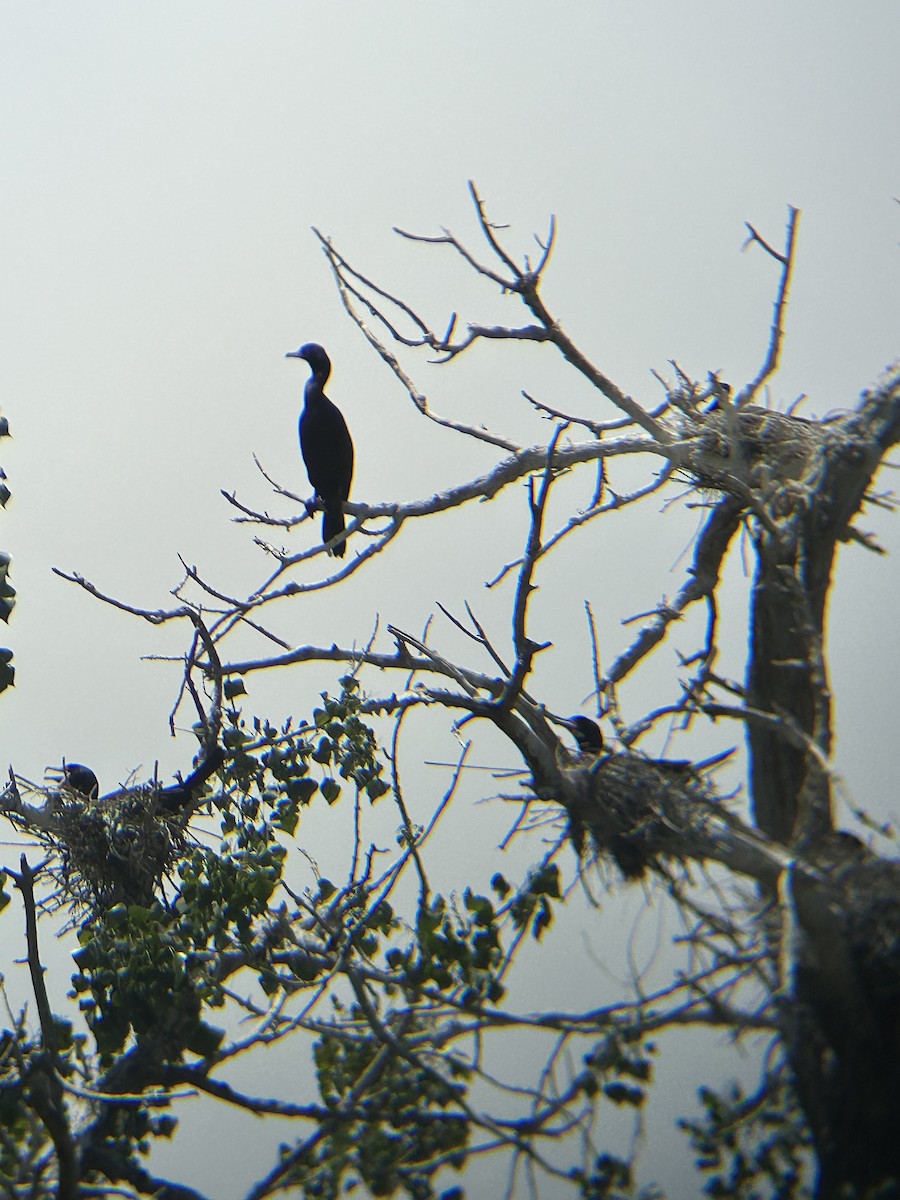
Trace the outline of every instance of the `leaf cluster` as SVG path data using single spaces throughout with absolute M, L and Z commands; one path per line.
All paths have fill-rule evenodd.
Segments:
M 803 1183 L 811 1149 L 808 1128 L 798 1107 L 795 1094 L 782 1073 L 774 1073 L 766 1078 L 757 1093 L 749 1097 L 737 1082 L 721 1093 L 706 1086 L 699 1091 L 704 1111 L 700 1120 L 679 1120 L 679 1126 L 687 1132 L 696 1155 L 697 1167 L 708 1177 L 703 1191 L 714 1198 L 737 1197 L 743 1200 L 794 1200 L 810 1194 Z

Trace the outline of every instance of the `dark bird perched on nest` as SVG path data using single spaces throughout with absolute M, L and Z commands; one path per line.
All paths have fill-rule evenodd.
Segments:
M 578 747 L 578 766 L 588 765 L 592 779 L 588 796 L 566 806 L 569 820 L 569 835 L 577 854 L 582 857 L 587 827 L 598 849 L 607 851 L 614 859 L 626 880 L 641 878 L 660 854 L 665 854 L 669 827 L 692 820 L 693 800 L 710 797 L 702 772 L 730 757 L 733 749 L 696 763 L 686 760 L 653 759 L 627 750 L 623 753 L 605 752 L 602 732 L 596 722 L 584 715 L 556 721 L 572 732 Z
M 603 735 L 598 724 L 586 716 L 576 715 L 562 723 L 571 731 L 576 741 L 580 753 L 597 754 L 603 753 L 604 745 Z
M 346 529 L 342 505 L 348 499 L 353 472 L 354 454 L 353 445 L 343 414 L 325 395 L 324 388 L 331 371 L 331 363 L 324 349 L 319 344 L 309 343 L 285 356 L 304 359 L 312 369 L 312 375 L 305 385 L 304 408 L 299 420 L 299 435 L 302 454 L 310 482 L 324 511 L 322 533 L 324 543 L 328 543 Z M 344 557 L 346 542 L 342 541 L 328 552 L 338 557 Z
M 99 795 L 99 783 L 96 775 L 89 767 L 76 763 L 64 763 L 62 770 L 63 781 L 71 790 L 88 799 L 96 799 Z
M 36 826 L 59 859 L 61 884 L 82 906 L 103 911 L 121 900 L 147 906 L 158 896 L 166 874 L 185 851 L 187 824 L 202 799 L 204 786 L 225 763 L 225 751 L 219 744 L 204 745 L 202 759 L 188 775 L 165 787 L 155 781 L 127 785 L 101 796 L 95 772 L 81 764 L 67 763 L 47 771 L 59 777 L 61 786 L 47 795 L 47 804 L 41 810 L 32 810 L 41 820 Z
M 143 789 L 148 798 L 152 796 L 157 810 L 171 814 L 179 813 L 194 801 L 196 794 L 224 763 L 225 756 L 222 748 L 216 744 L 205 755 L 197 767 L 184 779 L 178 774 L 176 783 L 165 787 L 145 785 Z M 57 775 L 61 775 L 61 782 L 73 792 L 87 800 L 97 800 L 100 795 L 99 782 L 93 770 L 81 764 L 64 762 L 62 768 L 52 768 Z M 113 804 L 142 791 L 139 787 L 121 789 L 104 798 L 104 804 Z
M 581 754 L 600 755 L 604 750 L 604 741 L 602 732 L 597 723 L 584 716 L 576 715 L 561 723 L 572 732 Z M 663 770 L 681 774 L 706 770 L 726 760 L 735 752 L 733 748 L 695 763 L 689 760 L 647 759 L 657 767 Z

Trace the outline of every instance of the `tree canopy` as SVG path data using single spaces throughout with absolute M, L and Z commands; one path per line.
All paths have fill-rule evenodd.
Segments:
M 186 629 L 175 713 L 190 713 L 199 746 L 190 772 L 169 785 L 153 778 L 94 797 L 63 772 L 58 787 L 32 790 L 11 770 L 1 809 L 34 845 L 7 874 L 22 898 L 35 1010 L 10 1016 L 0 1052 L 0 1184 L 8 1197 L 122 1194 L 186 1200 L 204 1193 L 159 1171 L 153 1147 L 173 1134 L 183 1105 L 196 1094 L 280 1123 L 269 1167 L 246 1195 L 255 1200 L 289 1190 L 313 1199 L 349 1194 L 462 1197 L 477 1163 L 497 1160 L 505 1194 L 604 1197 L 665 1194 L 638 1179 L 638 1140 L 660 1057 L 688 1028 L 726 1034 L 755 1048 L 760 1075 L 753 1091 L 708 1081 L 699 1117 L 681 1117 L 709 1195 L 875 1197 L 900 1189 L 900 870 L 874 828 L 867 842 L 837 826 L 826 615 L 840 545 L 862 554 L 880 549 L 857 523 L 867 505 L 895 506 L 875 477 L 900 435 L 900 374 L 894 371 L 840 412 L 813 418 L 769 406 L 766 390 L 780 363 L 800 213 L 790 209 L 783 247 L 748 225 L 748 247 L 772 260 L 775 303 L 768 344 L 757 374 L 743 384 L 669 365 L 655 407 L 632 398 L 569 335 L 544 298 L 556 223 L 520 258 L 471 186 L 482 242 L 476 250 L 452 234 L 399 234 L 428 252 L 448 250 L 485 286 L 525 313 L 522 324 L 481 323 L 451 314 L 437 323 L 353 265 L 329 237 L 317 233 L 348 316 L 421 414 L 493 455 L 491 467 L 420 500 L 346 503 L 348 553 L 328 560 L 310 521 L 315 505 L 272 479 L 273 500 L 291 506 L 283 517 L 224 493 L 238 521 L 254 530 L 267 570 L 247 596 L 187 565 L 170 609 L 142 608 L 76 573 L 57 572 L 99 600 L 149 623 Z M 490 499 L 515 486 L 525 490 L 528 520 L 520 553 L 489 581 L 509 588 L 509 637 L 486 625 L 474 605 L 422 614 L 421 632 L 388 623 L 343 644 L 299 644 L 289 621 L 308 593 L 339 588 L 388 554 L 408 524 Z M 573 743 L 571 717 L 542 701 L 535 666 L 550 644 L 532 616 L 533 595 L 572 543 L 599 569 L 598 533 L 629 509 L 650 521 L 661 504 L 696 508 L 702 519 L 679 590 L 643 615 L 628 647 L 606 666 L 590 598 L 585 596 L 585 653 L 592 661 L 591 719 L 603 723 L 603 741 Z M 646 901 L 669 905 L 679 928 L 653 981 L 636 978 L 613 1003 L 537 1008 L 515 993 L 515 966 L 524 953 L 549 954 L 556 920 L 577 895 L 606 900 L 641 887 Z M 420 354 L 446 364 L 497 343 L 552 350 L 596 397 L 592 413 L 524 394 L 523 403 L 546 418 L 549 437 L 534 446 L 437 412 L 409 366 Z M 450 888 L 434 885 L 436 829 L 459 798 L 485 729 L 513 758 L 499 785 L 526 868 L 513 878 L 500 857 L 484 885 L 461 873 Z M 439 802 L 424 812 L 406 779 L 420 752 L 408 725 L 423 710 L 453 726 L 461 747 Z M 334 663 L 335 684 L 296 719 L 271 718 L 251 707 L 254 677 Z M 729 558 L 742 553 L 752 565 L 744 680 L 722 674 L 722 591 Z M 39 932 L 55 914 L 76 938 L 71 1012 L 53 1013 L 42 972 Z M 347 878 L 329 878 L 305 829 L 319 806 L 353 809 Z M 660 729 L 691 737 L 710 727 L 747 752 L 670 760 L 641 746 Z M 318 1092 L 266 1092 L 266 1052 L 301 1046 Z M 656 653 L 697 612 L 699 643 L 672 667 Z M 642 671 L 654 678 L 655 705 L 636 714 L 621 689 Z M 495 1045 L 511 1038 L 529 1048 L 498 1072 Z M 720 769 L 746 775 L 739 791 L 724 789 Z M 563 946 L 568 971 L 578 972 L 578 951 Z

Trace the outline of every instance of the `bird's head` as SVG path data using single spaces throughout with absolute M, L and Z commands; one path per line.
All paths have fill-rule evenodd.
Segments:
M 602 732 L 598 724 L 589 718 L 582 715 L 576 715 L 560 723 L 571 731 L 577 743 L 580 752 L 585 753 L 600 754 L 604 748 L 604 741 Z
M 326 379 L 331 369 L 331 364 L 327 354 L 323 347 L 316 343 L 305 343 L 298 350 L 286 353 L 286 357 L 293 357 L 305 360 L 310 366 L 314 374 Z

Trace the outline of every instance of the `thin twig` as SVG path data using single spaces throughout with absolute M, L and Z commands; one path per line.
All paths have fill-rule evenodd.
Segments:
M 774 314 L 766 358 L 757 376 L 740 393 L 735 402 L 736 407 L 740 408 L 750 403 L 761 388 L 778 368 L 784 336 L 784 323 L 795 257 L 796 237 L 800 214 L 798 209 L 790 206 L 784 254 L 777 252 L 748 224 L 750 235 L 745 246 L 754 243 L 758 244 L 777 261 L 782 265 L 779 287 L 774 306 Z
M 556 446 L 565 428 L 562 424 L 556 430 L 548 448 L 546 465 L 537 499 L 535 499 L 533 478 L 528 480 L 531 519 L 525 554 L 519 574 L 513 611 L 513 643 L 516 653 L 516 663 L 502 694 L 497 703 L 499 708 L 508 710 L 516 700 L 530 671 L 535 654 L 548 647 L 551 643 L 537 643 L 528 636 L 526 624 L 529 599 L 536 586 L 532 581 L 536 564 L 541 551 L 543 519 L 553 479 L 553 462 Z

